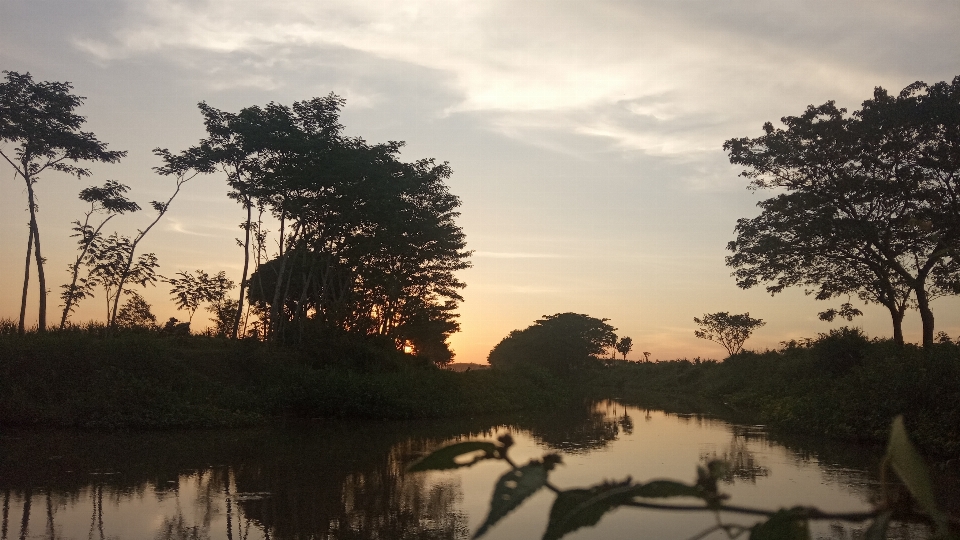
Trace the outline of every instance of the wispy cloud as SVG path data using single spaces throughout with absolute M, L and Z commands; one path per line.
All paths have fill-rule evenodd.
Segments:
M 916 59 L 897 46 L 919 27 L 940 48 L 960 47 L 960 38 L 945 21 L 960 15 L 959 4 L 934 0 L 904 4 L 894 1 L 847 5 L 818 0 L 802 4 L 775 0 L 760 7 L 748 0 L 722 3 L 664 1 L 531 2 L 410 0 L 331 1 L 277 0 L 268 4 L 232 1 L 126 0 L 125 16 L 106 34 L 75 37 L 74 45 L 102 61 L 159 54 L 190 65 L 197 51 L 230 57 L 234 65 L 241 54 L 244 76 L 234 76 L 205 61 L 195 69 L 214 74 L 221 90 L 233 84 L 271 90 L 285 84 L 276 74 L 314 63 L 335 47 L 386 60 L 408 63 L 445 73 L 460 95 L 458 102 L 444 105 L 446 114 L 483 111 L 504 135 L 534 142 L 544 127 L 607 141 L 611 146 L 658 155 L 697 154 L 716 150 L 723 140 L 778 116 L 785 100 L 800 106 L 828 99 L 860 98 L 878 82 L 891 79 L 891 74 L 916 72 Z M 863 29 L 855 41 L 847 38 L 852 24 Z M 936 70 L 944 67 L 929 58 L 922 60 Z

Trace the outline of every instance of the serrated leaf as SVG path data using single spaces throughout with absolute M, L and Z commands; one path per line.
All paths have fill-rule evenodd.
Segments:
M 809 540 L 809 530 L 807 520 L 798 515 L 796 511 L 784 509 L 777 512 L 766 521 L 758 524 L 751 528 L 749 540 Z
M 923 511 L 929 515 L 937 525 L 940 535 L 948 532 L 947 518 L 937 505 L 929 472 L 925 463 L 916 449 L 910 441 L 906 431 L 902 415 L 898 415 L 893 421 L 885 459 L 897 475 L 904 483 L 914 499 Z
M 509 471 L 498 480 L 493 493 L 489 514 L 484 522 L 474 535 L 474 540 L 486 533 L 488 529 L 516 508 L 527 498 L 543 487 L 547 479 L 547 471 L 543 463 L 537 460 L 531 460 L 528 464 L 515 470 Z
M 887 530 L 892 514 L 890 511 L 886 511 L 877 516 L 873 522 L 869 525 L 864 534 L 864 540 L 883 540 L 887 538 Z
M 469 466 L 481 460 L 497 457 L 500 448 L 494 443 L 482 441 L 467 441 L 445 446 L 420 459 L 409 467 L 407 471 L 414 472 L 437 470 L 446 470 Z M 468 456 L 474 454 L 473 459 L 464 459 L 464 456 Z

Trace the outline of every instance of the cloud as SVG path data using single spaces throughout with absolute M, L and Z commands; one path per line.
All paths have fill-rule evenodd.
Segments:
M 668 0 L 573 2 L 479 2 L 427 0 L 324 1 L 277 0 L 268 4 L 230 0 L 128 0 L 108 32 L 73 37 L 73 45 L 101 61 L 115 61 L 143 55 L 162 55 L 206 74 L 216 90 L 238 85 L 274 91 L 295 71 L 316 69 L 328 54 L 342 60 L 359 55 L 375 60 L 355 67 L 360 72 L 398 62 L 445 74 L 458 99 L 442 104 L 442 115 L 482 112 L 489 126 L 498 133 L 560 152 L 572 152 L 575 145 L 559 144 L 543 132 L 558 131 L 597 141 L 599 149 L 636 151 L 653 155 L 694 156 L 716 150 L 724 139 L 758 128 L 763 121 L 798 112 L 807 104 L 833 98 L 854 106 L 878 83 L 908 84 L 919 63 L 928 73 L 954 69 L 949 54 L 916 55 L 920 33 L 930 50 L 959 50 L 960 40 L 948 21 L 960 16 L 958 4 L 945 1 L 838 4 L 824 0 L 801 3 L 783 1 L 677 2 Z M 352 84 L 359 105 L 374 103 L 378 98 Z M 227 63 L 210 62 L 212 56 L 231 59 Z M 352 64 L 339 62 L 341 71 Z

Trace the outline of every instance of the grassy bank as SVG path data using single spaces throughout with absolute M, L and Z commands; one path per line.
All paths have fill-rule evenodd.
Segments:
M 555 407 L 571 400 L 571 392 L 557 380 L 547 376 L 511 376 L 489 370 L 456 373 L 423 366 L 394 365 L 385 370 L 356 369 L 323 362 L 320 355 L 301 350 L 273 348 L 257 342 L 233 341 L 195 336 L 165 336 L 154 333 L 121 333 L 108 338 L 81 331 L 18 335 L 0 335 L 0 424 L 97 428 L 165 428 L 252 425 L 279 417 L 348 417 L 392 419 L 474 415 Z
M 882 442 L 886 440 L 892 417 L 903 413 L 912 437 L 929 454 L 947 457 L 960 457 L 960 347 L 951 343 L 938 344 L 927 350 L 911 345 L 900 347 L 889 341 L 869 340 L 858 332 L 843 330 L 817 340 L 790 344 L 777 351 L 740 353 L 722 362 L 684 360 L 655 363 L 624 363 L 607 368 L 594 384 L 601 393 L 622 395 L 627 398 L 648 396 L 660 400 L 694 401 L 701 399 L 718 401 L 732 412 L 744 414 L 777 430 L 814 434 L 838 439 Z

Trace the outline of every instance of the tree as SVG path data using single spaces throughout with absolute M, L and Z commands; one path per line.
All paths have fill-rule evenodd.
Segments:
M 152 313 L 150 304 L 147 303 L 143 297 L 134 291 L 128 291 L 126 293 L 129 297 L 119 310 L 115 319 L 115 325 L 120 328 L 132 329 L 149 330 L 156 328 L 156 316 Z
M 727 312 L 718 312 L 710 314 L 705 314 L 702 319 L 694 317 L 694 322 L 701 327 L 694 332 L 696 337 L 716 342 L 724 347 L 730 356 L 740 353 L 744 343 L 750 336 L 755 329 L 766 324 L 763 320 L 751 318 L 748 313 L 731 315 Z
M 262 208 L 271 203 L 280 222 L 279 256 L 283 256 L 286 239 L 287 212 L 283 206 L 286 196 L 283 190 L 263 190 L 266 184 L 277 185 L 277 169 L 282 168 L 282 159 L 303 154 L 305 140 L 297 135 L 311 133 L 313 144 L 320 140 L 326 143 L 339 140 L 342 127 L 338 122 L 339 112 L 345 101 L 332 93 L 325 97 L 297 103 L 291 108 L 271 103 L 262 108 L 255 106 L 245 108 L 236 114 L 221 111 L 202 102 L 198 105 L 203 116 L 208 137 L 190 150 L 195 159 L 193 165 L 206 171 L 219 168 L 225 172 L 230 190 L 228 196 L 240 203 L 246 214 L 242 227 L 245 239 L 240 243 L 245 255 L 232 337 L 238 338 L 248 283 L 252 234 L 254 230 L 253 207 Z
M 0 83 L 0 141 L 16 144 L 12 151 L 0 148 L 0 154 L 24 181 L 26 186 L 30 219 L 19 326 L 19 331 L 23 334 L 30 268 L 31 249 L 35 258 L 39 288 L 38 330 L 44 331 L 46 327 L 46 297 L 47 293 L 37 216 L 38 207 L 35 188 L 41 174 L 48 169 L 64 172 L 79 177 L 90 176 L 90 170 L 76 165 L 79 161 L 97 161 L 111 163 L 119 161 L 127 152 L 107 150 L 106 144 L 98 140 L 93 133 L 80 131 L 85 119 L 73 112 L 83 103 L 85 98 L 71 94 L 71 83 L 47 82 L 34 82 L 30 74 L 4 71 L 6 82 Z
M 214 323 L 213 332 L 217 337 L 228 337 L 233 330 L 237 313 L 237 301 L 232 299 L 226 299 L 225 297 L 217 301 L 213 302 L 205 309 L 213 315 L 212 322 Z
M 498 369 L 508 369 L 522 367 L 526 365 L 542 367 L 561 374 L 569 374 L 595 362 L 608 349 L 617 343 L 616 329 L 605 322 L 609 319 L 598 319 L 587 315 L 567 312 L 543 317 L 525 330 L 514 330 L 491 350 L 488 356 L 488 361 L 491 366 Z
M 127 285 L 138 284 L 142 287 L 154 284 L 157 280 L 156 269 L 159 265 L 155 253 L 142 254 L 135 259 L 135 243 L 128 237 L 114 233 L 96 244 L 91 250 L 90 263 L 93 267 L 90 272 L 90 280 L 100 285 L 104 289 L 106 304 L 106 322 L 108 327 L 112 328 L 116 327 L 121 296 L 135 294 Z
M 156 279 L 155 269 L 158 265 L 154 253 L 142 255 L 135 260 L 136 250 L 139 244 L 168 211 L 172 202 L 179 193 L 183 185 L 201 172 L 208 172 L 204 165 L 197 165 L 195 157 L 189 150 L 177 156 L 165 149 L 156 148 L 153 153 L 165 161 L 163 165 L 153 169 L 162 176 L 175 176 L 175 189 L 166 202 L 151 201 L 150 205 L 157 214 L 149 225 L 132 238 L 114 234 L 98 254 L 96 270 L 104 281 L 104 285 L 108 290 L 107 296 L 108 308 L 107 325 L 112 328 L 116 326 L 116 321 L 121 295 L 127 293 L 126 283 L 138 283 L 142 286 L 154 283 Z
M 164 281 L 172 286 L 170 293 L 176 303 L 179 310 L 185 310 L 189 312 L 188 324 L 192 322 L 192 318 L 201 304 L 209 302 L 222 306 L 227 292 L 234 287 L 233 281 L 228 279 L 223 271 L 212 277 L 207 272 L 197 269 L 194 274 L 183 271 L 177 272 L 178 278 L 169 278 L 161 277 Z
M 627 354 L 631 351 L 633 346 L 633 342 L 632 338 L 628 337 L 621 337 L 616 344 L 615 349 L 623 355 L 623 359 L 626 360 Z
M 759 203 L 763 211 L 759 217 L 737 221 L 737 239 L 727 246 L 734 253 L 726 259 L 742 289 L 767 281 L 772 295 L 792 285 L 809 286 L 819 300 L 855 293 L 861 300 L 883 304 L 891 314 L 895 341 L 903 342 L 901 326 L 904 311 L 913 305 L 920 311 L 925 346 L 933 343 L 934 319 L 929 302 L 938 296 L 960 292 L 960 195 L 960 76 L 950 84 L 943 82 L 929 86 L 918 81 L 893 97 L 880 87 L 861 109 L 849 115 L 831 101 L 818 107 L 811 106 L 799 117 L 783 117 L 784 129 L 776 129 L 768 122 L 761 137 L 732 139 L 724 144 L 732 163 L 747 167 L 741 175 L 751 179 L 751 188 L 776 188 L 784 193 Z
M 81 265 L 91 267 L 95 264 L 93 255 L 102 249 L 100 231 L 113 217 L 128 212 L 140 211 L 139 205 L 126 199 L 125 194 L 130 188 L 112 180 L 107 182 L 101 187 L 92 186 L 80 191 L 80 199 L 91 204 L 90 208 L 85 214 L 83 222 L 75 221 L 73 229 L 78 240 L 79 253 L 74 262 L 68 265 L 68 271 L 72 277 L 70 283 L 62 286 L 64 290 L 61 294 L 64 304 L 60 324 L 62 330 L 65 326 L 68 318 L 79 301 L 91 295 L 98 282 L 88 273 L 87 277 L 79 277 Z M 105 213 L 106 217 L 95 227 L 90 224 L 90 219 L 94 213 Z
M 452 172 L 447 164 L 427 159 L 405 164 L 399 158 L 401 143 L 370 144 L 362 139 L 340 136 L 336 115 L 340 101 L 332 97 L 294 103 L 292 107 L 270 104 L 262 151 L 272 157 L 262 166 L 253 191 L 256 203 L 269 212 L 281 223 L 279 251 L 260 263 L 250 276 L 248 299 L 265 317 L 263 338 L 273 341 L 299 341 L 305 334 L 330 335 L 341 333 L 389 337 L 399 349 L 407 345 L 439 365 L 453 358 L 445 340 L 458 329 L 455 311 L 464 285 L 454 273 L 469 266 L 465 236 L 455 221 L 460 201 L 445 184 Z M 251 231 L 259 244 L 260 224 L 251 223 Z

